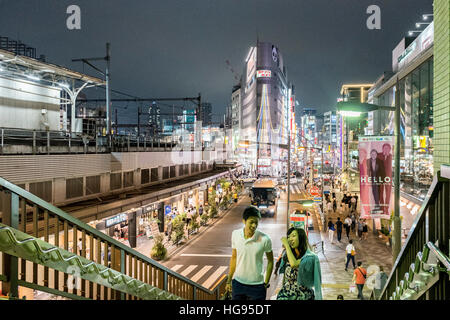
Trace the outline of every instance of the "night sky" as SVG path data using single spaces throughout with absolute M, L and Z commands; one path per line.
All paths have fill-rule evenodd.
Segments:
M 195 96 L 201 91 L 203 101 L 212 102 L 215 122 L 223 117 L 226 105 L 230 103 L 231 90 L 235 80 L 225 61 L 229 60 L 234 70 L 240 75 L 250 46 L 256 44 L 257 34 L 260 40 L 274 43 L 279 47 L 288 70 L 288 77 L 295 85 L 297 99 L 302 107 L 317 107 L 320 113 L 333 109 L 342 84 L 348 82 L 373 82 L 386 70 L 391 70 L 392 51 L 407 31 L 413 29 L 423 13 L 432 13 L 432 0 L 183 0 L 179 1 L 127 0 L 0 0 L 0 35 L 19 40 L 37 49 L 38 54 L 46 54 L 47 61 L 83 72 L 82 64 L 70 62 L 73 58 L 105 56 L 105 42 L 111 42 L 112 68 L 112 88 L 141 97 L 172 97 Z M 66 26 L 66 9 L 71 3 L 81 7 L 81 30 L 68 30 Z M 366 26 L 366 8 L 373 3 L 381 7 L 381 30 L 369 30 Z M 86 66 L 85 73 L 100 76 Z M 131 112 L 129 107 L 120 116 Z M 105 66 L 100 61 L 97 66 Z

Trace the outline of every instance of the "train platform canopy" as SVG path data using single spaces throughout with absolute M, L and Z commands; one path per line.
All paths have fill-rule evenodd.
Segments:
M 54 64 L 42 61 L 32 58 L 26 56 L 18 55 L 12 52 L 6 50 L 0 49 L 0 74 L 16 78 L 24 78 L 28 80 L 32 80 L 42 82 L 47 85 L 58 85 L 62 87 L 75 88 L 77 81 L 85 84 L 85 87 L 96 86 L 103 86 L 107 84 L 104 80 L 94 77 Z

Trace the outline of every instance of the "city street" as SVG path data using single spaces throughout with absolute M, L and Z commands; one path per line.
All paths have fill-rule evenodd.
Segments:
M 234 279 L 242 284 L 261 284 L 259 256 L 269 248 L 266 237 L 253 238 L 258 211 L 262 214 L 257 229 L 271 237 L 275 271 L 283 253 L 290 257 L 283 274 L 272 273 L 266 300 L 448 300 L 450 289 L 450 200 L 450 0 L 345 1 L 207 0 L 183 1 L 79 1 L 75 4 L 45 0 L 0 0 L 0 57 L 0 300 L 217 300 L 226 293 L 233 230 L 246 230 L 233 238 L 237 251 Z M 234 282 L 234 299 L 262 300 L 263 286 L 248 286 Z M 185 309 L 184 315 L 200 315 Z M 267 258 L 263 255 L 265 273 Z

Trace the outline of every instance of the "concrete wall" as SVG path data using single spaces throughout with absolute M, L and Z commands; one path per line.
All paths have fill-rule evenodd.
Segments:
M 220 162 L 215 152 L 208 152 L 204 154 L 200 151 L 188 152 L 144 152 L 101 154 L 37 155 L 9 156 L 0 156 L 0 177 L 21 186 L 30 191 L 33 183 L 45 182 L 51 186 L 37 188 L 43 193 L 37 195 L 56 205 L 64 205 L 76 202 L 110 194 L 119 194 L 125 191 L 159 183 L 163 181 L 169 181 L 211 170 L 214 161 Z M 82 189 L 82 197 L 67 197 L 67 179 L 82 178 L 82 182 L 77 187 Z M 100 192 L 93 194 L 87 195 L 87 187 L 86 178 L 92 176 L 100 176 Z M 149 174 L 151 180 L 151 168 L 158 168 L 158 181 L 152 181 L 141 185 L 141 175 L 143 169 L 150 169 Z M 120 189 L 110 190 L 111 173 L 122 175 L 122 185 Z M 165 167 L 169 168 L 175 166 L 176 177 L 163 179 L 163 171 Z M 124 188 L 124 172 L 132 172 L 133 178 L 132 186 Z M 189 169 L 180 176 L 180 165 L 189 164 Z M 191 164 L 200 164 L 199 172 L 192 172 Z M 207 164 L 202 170 L 201 163 Z
M 54 88 L 47 86 L 39 85 L 23 80 L 11 80 L 1 75 L 0 80 L 0 127 L 28 129 L 43 130 L 59 130 L 60 124 L 60 89 Z
M 434 148 L 434 171 L 437 172 L 440 168 L 440 164 L 450 164 L 450 0 L 434 0 L 434 22 L 435 24 L 434 47 L 434 130 L 435 136 L 433 140 Z

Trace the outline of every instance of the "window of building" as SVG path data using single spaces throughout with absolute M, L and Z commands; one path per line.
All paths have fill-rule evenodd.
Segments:
M 142 169 L 141 172 L 141 184 L 146 184 L 150 182 L 150 170 L 148 169 Z
M 131 172 L 124 172 L 124 188 L 133 186 L 134 184 L 134 171 L 129 171 Z
M 118 173 L 111 173 L 110 176 L 110 190 L 122 189 L 122 173 L 120 172 Z
M 74 198 L 83 196 L 83 188 L 84 190 L 83 178 L 82 177 L 80 178 L 67 179 L 66 182 L 66 199 Z
M 99 176 L 94 176 L 86 177 L 86 195 L 95 194 L 100 193 L 100 176 L 98 175 Z
M 29 192 L 44 200 L 48 202 L 52 202 L 52 181 L 47 181 L 43 182 L 29 183 Z
M 169 179 L 169 167 L 163 167 L 163 180 L 168 179 Z
M 159 180 L 158 168 L 152 168 L 151 171 L 151 182 L 155 182 Z

